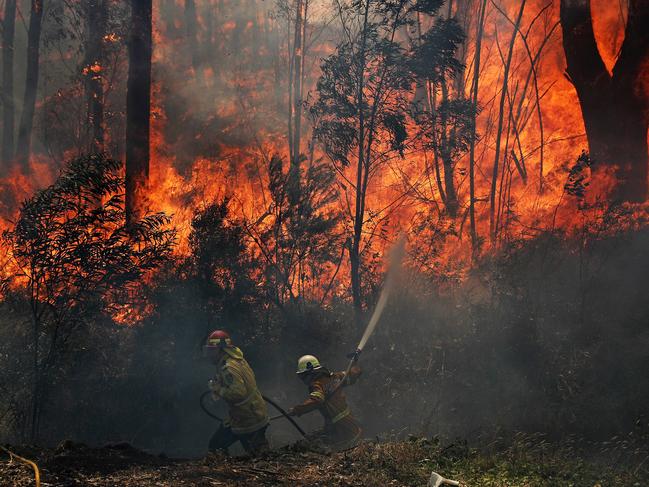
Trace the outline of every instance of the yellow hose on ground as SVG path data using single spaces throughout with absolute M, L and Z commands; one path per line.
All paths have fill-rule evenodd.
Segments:
M 9 455 L 11 459 L 16 459 L 21 462 L 31 467 L 34 471 L 36 487 L 40 487 L 40 472 L 37 464 L 30 460 L 22 457 L 16 454 L 2 446 L 0 448 L 4 451 Z

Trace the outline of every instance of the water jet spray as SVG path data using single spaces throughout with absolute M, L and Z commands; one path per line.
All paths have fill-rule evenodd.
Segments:
M 399 272 L 405 253 L 405 246 L 406 240 L 404 235 L 401 235 L 395 246 L 391 251 L 389 257 L 389 265 L 384 285 L 381 292 L 379 299 L 360 341 L 355 351 L 348 355 L 350 362 L 345 372 L 345 376 L 327 397 L 327 399 L 333 396 L 346 382 L 346 378 L 348 377 L 353 366 L 358 360 L 369 339 L 373 334 L 386 306 L 397 276 Z

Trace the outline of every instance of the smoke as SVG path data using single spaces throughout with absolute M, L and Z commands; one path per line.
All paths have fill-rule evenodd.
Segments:
M 363 422 L 366 437 L 415 434 L 448 438 L 497 435 L 500 431 L 540 431 L 559 437 L 570 433 L 599 438 L 636 427 L 649 417 L 646 342 L 649 260 L 645 254 L 649 238 L 645 232 L 596 241 L 590 247 L 549 233 L 527 243 L 505 242 L 500 252 L 477 266 L 465 280 L 454 279 L 463 270 L 450 259 L 436 266 L 439 249 L 420 245 L 435 274 L 414 271 L 396 279 L 404 251 L 400 241 L 390 259 L 389 272 L 359 345 L 351 304 L 335 297 L 330 304 L 302 303 L 278 309 L 264 296 L 247 294 L 234 305 L 214 306 L 213 301 L 233 301 L 240 296 L 217 296 L 176 268 L 147 289 L 158 312 L 137 328 L 116 328 L 113 323 L 97 322 L 80 341 L 63 380 L 52 385 L 52 397 L 44 412 L 44 441 L 53 443 L 67 437 L 93 444 L 124 440 L 151 451 L 183 456 L 204 454 L 209 437 L 218 425 L 200 411 L 198 400 L 214 370 L 201 358 L 200 347 L 210 328 L 228 328 L 252 365 L 262 391 L 287 408 L 305 398 L 306 391 L 294 373 L 296 358 L 308 352 L 316 355 L 332 370 L 345 368 L 345 352 L 363 348 L 363 377 L 357 385 L 346 390 L 354 414 Z M 205 47 L 199 70 L 193 70 L 184 33 L 174 26 L 182 16 L 179 2 L 168 2 L 156 22 L 154 135 L 155 163 L 151 169 L 164 175 L 154 183 L 160 205 L 177 196 L 185 216 L 213 198 L 180 181 L 166 181 L 168 164 L 209 189 L 224 187 L 256 202 L 264 196 L 262 155 L 284 145 L 286 103 L 284 89 L 288 72 L 286 19 L 270 19 L 265 6 L 255 12 L 255 2 L 230 2 L 221 13 L 199 1 L 200 44 Z M 550 87 L 542 107 L 554 139 L 546 142 L 553 155 L 545 176 L 560 191 L 566 178 L 560 164 L 573 156 L 574 134 L 584 131 L 573 88 L 563 75 L 564 63 L 556 33 L 549 44 L 548 66 L 540 71 L 541 85 Z M 13 428 L 24 419 L 15 411 L 28 400 L 27 329 L 21 317 L 6 312 L 0 324 L 0 438 L 20 441 Z M 42 97 L 49 100 L 50 116 L 65 114 L 71 126 L 43 122 L 41 141 L 48 153 L 62 154 L 76 147 L 74 124 L 84 120 L 82 96 L 68 88 L 77 63 L 55 63 L 48 61 Z M 123 133 L 124 64 L 117 66 L 109 107 L 116 155 L 121 151 L 119 134 Z M 318 74 L 317 65 L 339 38 L 332 28 L 321 33 L 322 45 L 314 45 L 306 69 L 311 87 Z M 514 220 L 538 222 L 538 198 L 530 196 L 531 182 L 511 210 Z M 25 29 L 16 29 L 16 79 L 17 121 L 24 78 Z M 499 91 L 500 61 L 496 55 L 485 70 L 481 95 L 486 101 Z M 275 447 L 299 438 L 287 423 L 276 421 L 269 430 Z M 492 16 L 487 35 L 493 42 L 496 27 L 504 40 L 512 27 L 501 15 Z M 403 192 L 403 186 L 386 184 L 374 202 L 377 209 Z M 316 414 L 299 419 L 307 430 L 321 426 Z M 533 127 L 526 152 L 537 153 Z M 56 41 L 59 30 L 49 23 L 44 29 Z M 487 180 L 478 176 L 478 194 L 485 194 Z M 485 152 L 489 161 L 492 139 L 484 136 Z M 426 172 L 417 162 L 411 169 L 418 177 Z M 113 20 L 128 26 L 122 11 Z M 421 227 L 436 230 L 435 222 L 425 221 Z M 223 404 L 213 404 L 216 413 L 225 414 Z M 437 201 L 434 190 L 421 199 Z M 327 12 L 321 14 L 323 25 L 330 20 Z M 477 174 L 490 173 L 487 163 Z M 63 101 L 75 99 L 75 109 Z M 482 117 L 492 116 L 487 105 Z M 526 61 L 523 48 L 516 55 Z
M 643 345 L 649 334 L 646 328 L 647 314 L 641 303 L 646 298 L 645 279 L 648 262 L 640 249 L 648 237 L 646 232 L 591 242 L 581 255 L 574 250 L 580 245 L 547 234 L 535 242 L 509 250 L 478 267 L 466 281 L 456 286 L 432 288 L 421 276 L 411 275 L 407 286 L 402 287 L 387 309 L 363 363 L 367 375 L 354 396 L 368 431 L 377 434 L 421 434 L 449 439 L 460 437 L 475 441 L 493 438 L 512 431 L 540 432 L 558 440 L 574 434 L 582 438 L 607 439 L 621 432 L 646 430 L 648 382 L 640 372 L 647 360 Z
M 586 247 L 561 235 L 546 235 L 506 250 L 478 267 L 462 282 L 443 285 L 413 271 L 392 281 L 400 259 L 398 250 L 393 256 L 383 295 L 390 295 L 371 340 L 365 340 L 360 382 L 345 389 L 353 414 L 362 422 L 365 437 L 403 437 L 410 434 L 484 442 L 512 431 L 539 432 L 557 440 L 570 435 L 603 440 L 622 432 L 641 434 L 647 430 L 649 386 L 646 375 L 647 312 L 649 261 L 646 255 L 648 231 L 593 240 Z M 175 276 L 156 284 L 154 297 L 160 312 L 137 329 L 98 325 L 89 331 L 96 346 L 79 353 L 66 369 L 65 379 L 52 384 L 52 395 L 43 412 L 43 438 L 47 444 L 69 438 L 95 445 L 126 440 L 151 452 L 180 456 L 201 456 L 218 424 L 201 412 L 198 400 L 213 372 L 212 366 L 203 359 L 199 350 L 208 331 L 218 327 L 229 329 L 255 371 L 261 391 L 287 408 L 302 401 L 309 393 L 295 376 L 296 357 L 312 352 L 331 370 L 344 370 L 346 352 L 358 345 L 352 307 L 345 303 L 292 310 L 291 315 L 278 312 L 211 315 L 198 287 Z M 4 372 L 0 385 L 7 392 L 0 400 L 2 410 L 28 397 L 23 370 L 29 370 L 23 334 L 15 333 L 16 316 L 7 313 L 0 329 L 0 361 Z M 280 447 L 300 438 L 285 421 L 277 420 L 268 428 L 273 447 Z M 316 413 L 298 419 L 307 431 L 321 426 L 322 420 Z M 9 416 L 3 415 L 2 440 L 20 441 L 4 427 Z M 212 404 L 216 415 L 226 415 L 224 404 Z

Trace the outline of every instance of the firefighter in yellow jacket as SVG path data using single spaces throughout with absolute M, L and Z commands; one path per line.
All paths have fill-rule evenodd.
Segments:
M 269 419 L 266 404 L 257 386 L 255 376 L 251 368 L 245 359 L 241 350 L 233 345 L 230 336 L 222 330 L 217 330 L 211 333 L 204 348 L 205 355 L 217 366 L 217 372 L 214 378 L 208 382 L 214 400 L 222 399 L 228 404 L 229 417 L 212 437 L 209 444 L 209 451 L 227 451 L 230 446 L 239 440 L 247 453 L 254 454 L 269 449 L 266 435 Z
M 346 372 L 331 372 L 321 365 L 318 359 L 310 354 L 299 358 L 298 364 L 297 375 L 309 387 L 309 397 L 302 403 L 292 408 L 288 413 L 294 416 L 300 416 L 314 410 L 318 410 L 324 418 L 324 428 L 315 435 L 315 439 L 321 439 L 330 447 L 337 450 L 348 448 L 354 445 L 360 438 L 362 430 L 349 408 L 342 385 L 349 385 L 355 383 L 361 373 L 360 367 L 355 366 L 350 369 L 349 377 L 346 376 Z

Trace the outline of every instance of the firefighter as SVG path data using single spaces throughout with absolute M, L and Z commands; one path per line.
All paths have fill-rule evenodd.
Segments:
M 362 372 L 358 366 L 353 366 L 350 370 L 349 377 L 346 377 L 346 372 L 339 372 L 333 373 L 321 365 L 318 359 L 311 355 L 305 355 L 298 360 L 297 376 L 309 387 L 309 397 L 302 403 L 292 408 L 288 413 L 293 416 L 300 416 L 317 409 L 322 415 L 324 419 L 324 428 L 313 436 L 317 439 L 322 439 L 325 444 L 336 450 L 346 449 L 356 444 L 362 432 L 361 428 L 349 409 L 342 385 L 354 384 Z
M 266 435 L 269 419 L 266 404 L 257 386 L 255 376 L 251 368 L 245 359 L 241 350 L 234 346 L 230 337 L 226 331 L 216 330 L 210 334 L 204 349 L 204 354 L 218 368 L 215 377 L 209 381 L 209 387 L 212 392 L 212 396 L 215 401 L 222 399 L 227 403 L 229 419 L 224 422 L 212 437 L 209 443 L 210 452 L 220 450 L 226 453 L 229 447 L 239 440 L 248 454 L 257 454 L 269 449 Z

